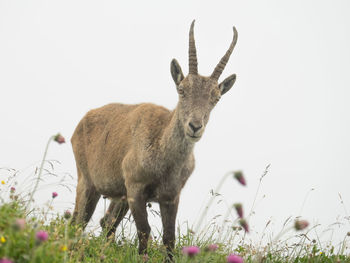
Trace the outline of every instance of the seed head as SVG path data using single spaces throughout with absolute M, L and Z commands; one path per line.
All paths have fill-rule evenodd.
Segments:
M 59 133 L 54 137 L 54 141 L 55 141 L 60 144 L 65 143 L 65 138 Z
M 71 212 L 68 210 L 67 209 L 64 213 L 64 218 L 68 220 L 71 216 Z
M 237 213 L 240 218 L 243 218 L 243 208 L 241 203 L 236 203 L 235 202 L 234 207 Z
M 242 171 L 235 171 L 233 174 L 234 178 L 242 185 L 246 186 L 246 181 L 245 179 Z
M 220 247 L 216 244 L 210 244 L 209 246 L 208 244 L 207 250 L 213 252 L 215 251 Z
M 26 220 L 23 218 L 17 218 L 14 223 L 13 226 L 14 229 L 17 230 L 24 230 L 24 229 L 26 225 Z
M 294 226 L 295 230 L 300 231 L 308 227 L 309 224 L 308 221 L 304 220 L 296 220 Z
M 246 220 L 244 219 L 240 219 L 239 222 L 240 226 L 245 230 L 245 232 L 249 233 L 249 226 Z

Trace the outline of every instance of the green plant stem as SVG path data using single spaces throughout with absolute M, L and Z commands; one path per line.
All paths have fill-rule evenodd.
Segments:
M 55 136 L 51 136 L 48 141 L 46 145 L 46 147 L 44 153 L 43 158 L 40 165 L 38 177 L 36 181 L 35 185 L 32 192 L 31 191 L 30 197 L 26 206 L 26 212 L 29 207 L 33 199 L 34 194 L 36 191 L 38 187 L 41 177 L 43 169 L 47 154 L 50 142 L 55 138 Z
M 231 176 L 232 174 L 232 172 L 229 172 L 224 175 L 214 191 L 212 196 L 209 200 L 201 215 L 197 224 L 194 231 L 195 231 L 196 234 L 198 232 L 201 225 L 209 209 L 209 208 L 212 204 L 215 198 L 217 193 L 218 193 L 222 186 L 224 182 L 230 174 Z

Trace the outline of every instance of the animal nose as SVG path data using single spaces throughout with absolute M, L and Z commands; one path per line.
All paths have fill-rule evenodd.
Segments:
M 192 129 L 194 133 L 202 128 L 202 125 L 200 124 L 194 124 L 190 122 L 189 125 L 191 129 Z

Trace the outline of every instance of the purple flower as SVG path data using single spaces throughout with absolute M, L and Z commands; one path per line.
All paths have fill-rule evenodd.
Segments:
M 65 219 L 69 219 L 71 216 L 71 212 L 68 210 L 67 209 L 64 213 L 64 217 Z
M 246 220 L 244 219 L 240 219 L 239 222 L 240 226 L 244 228 L 243 229 L 246 231 L 244 232 L 249 232 L 249 226 Z
M 208 244 L 207 250 L 213 252 L 217 250 L 219 246 L 216 244 L 210 244 L 209 246 Z
M 0 263 L 12 263 L 14 262 L 9 259 L 5 258 L 1 258 L 0 261 Z
M 16 230 L 23 230 L 25 228 L 26 224 L 26 220 L 23 218 L 17 218 L 15 221 L 14 225 L 13 223 L 13 228 Z
M 235 205 L 234 203 L 234 208 L 235 208 L 237 213 L 240 218 L 243 218 L 243 209 L 242 204 L 238 203 L 236 203 Z
M 230 263 L 242 263 L 244 262 L 242 257 L 241 257 L 238 255 L 234 254 L 230 254 L 227 258 L 227 262 Z
M 236 180 L 241 184 L 245 186 L 246 186 L 246 181 L 243 175 L 243 172 L 241 171 L 235 171 L 233 175 Z
M 46 231 L 40 230 L 36 233 L 36 239 L 41 242 L 43 242 L 47 240 L 48 238 L 48 233 Z
M 53 192 L 52 194 L 52 198 L 56 198 L 58 195 L 58 193 L 57 192 Z
M 60 144 L 65 143 L 65 138 L 59 133 L 54 137 L 54 141 L 55 141 Z
M 188 257 L 192 257 L 194 256 L 200 252 L 200 249 L 196 246 L 186 246 L 188 247 L 183 247 L 182 252 L 184 254 L 190 256 Z
M 309 224 L 308 221 L 304 220 L 296 220 L 294 226 L 294 227 L 297 231 L 302 230 L 308 227 Z

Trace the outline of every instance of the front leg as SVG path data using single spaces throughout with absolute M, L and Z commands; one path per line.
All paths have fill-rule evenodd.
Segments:
M 140 183 L 133 183 L 127 187 L 127 197 L 130 210 L 135 221 L 139 240 L 139 254 L 145 254 L 147 251 L 147 245 L 151 229 L 149 225 L 147 217 L 148 217 L 146 207 L 146 199 L 144 191 L 144 185 Z
M 170 260 L 172 260 L 173 255 L 173 251 L 175 244 L 175 225 L 178 206 L 179 201 L 179 197 L 178 196 L 173 200 L 169 201 L 165 200 L 159 202 L 162 221 L 163 227 L 163 242 L 167 250 L 167 253 Z

